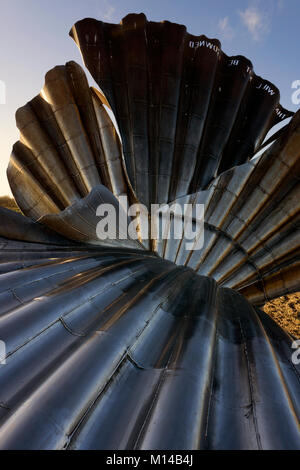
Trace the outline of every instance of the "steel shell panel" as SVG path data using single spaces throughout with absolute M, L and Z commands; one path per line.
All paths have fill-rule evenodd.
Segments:
M 0 340 L 6 343 L 6 364 L 0 364 L 0 449 L 156 449 L 160 450 L 221 449 L 300 449 L 300 368 L 292 359 L 294 339 L 257 307 L 265 301 L 299 289 L 300 113 L 295 114 L 285 131 L 262 155 L 250 159 L 272 126 L 292 114 L 280 106 L 278 88 L 254 74 L 251 62 L 242 56 L 226 57 L 218 40 L 189 35 L 181 24 L 148 22 L 143 14 L 126 16 L 119 26 L 88 19 L 76 23 L 71 32 L 88 68 L 103 91 L 90 89 L 83 70 L 73 61 L 48 71 L 43 91 L 15 114 L 21 138 L 14 146 L 7 174 L 14 196 L 25 216 L 0 208 Z M 186 251 L 184 230 L 181 239 L 143 240 L 138 226 L 139 241 L 121 236 L 111 241 L 98 240 L 96 208 L 102 203 L 111 203 L 118 213 L 123 210 L 117 199 L 125 194 L 131 203 L 159 203 L 204 204 L 204 248 Z M 122 139 L 122 146 L 107 107 L 114 111 Z M 124 235 L 130 220 L 125 217 L 118 234 Z M 167 228 L 174 231 L 174 218 Z
M 137 201 L 123 161 L 117 134 L 103 104 L 104 99 L 98 91 L 89 89 L 83 72 L 77 64 L 70 63 L 63 67 L 57 67 L 46 75 L 45 86 L 41 94 L 17 113 L 17 122 L 21 131 L 21 141 L 15 145 L 8 170 L 8 175 L 12 190 L 23 212 L 67 238 L 86 243 L 154 250 L 162 257 L 178 264 L 190 267 L 200 274 L 211 276 L 222 285 L 240 290 L 253 302 L 261 304 L 270 299 L 299 289 L 299 174 L 299 145 L 299 112 L 294 116 L 283 135 L 260 156 L 226 171 L 212 182 L 207 190 L 196 192 L 173 201 L 183 207 L 185 203 L 204 204 L 204 246 L 202 250 L 186 251 L 184 235 L 182 240 L 173 239 L 143 240 L 139 232 L 139 242 L 133 240 L 99 241 L 96 232 L 97 221 L 96 208 L 102 202 L 112 203 L 119 213 L 118 197 L 126 195 L 130 203 Z M 87 175 L 81 168 L 77 153 L 84 162 L 85 153 L 76 148 L 75 155 L 69 142 L 77 127 L 89 143 L 88 150 L 98 143 L 98 150 L 94 146 L 93 157 L 95 163 L 103 157 L 103 164 L 93 166 L 93 179 L 83 188 Z M 71 99 L 74 103 L 69 111 L 64 112 L 63 121 L 55 112 Z M 74 200 L 68 204 L 66 199 L 71 185 L 74 189 Z M 64 179 L 59 181 L 59 167 L 64 168 Z M 128 229 L 124 227 L 118 227 L 121 237 Z M 74 105 L 77 109 L 75 125 L 73 113 Z M 96 183 L 103 180 L 106 186 Z M 86 163 L 90 166 L 88 153 Z M 59 199 L 59 193 L 66 195 Z M 59 185 L 60 193 L 55 190 Z M 45 153 L 41 150 L 46 145 Z M 67 148 L 68 156 L 64 153 Z
M 145 204 L 169 202 L 176 198 L 206 187 L 217 174 L 245 161 L 251 157 L 273 125 L 294 114 L 279 106 L 279 90 L 271 83 L 255 75 L 251 62 L 247 58 L 240 56 L 229 57 L 222 51 L 220 42 L 215 39 L 188 34 L 184 26 L 165 21 L 160 23 L 148 22 L 144 14 L 129 14 L 118 24 L 109 24 L 89 18 L 76 23 L 70 33 L 80 50 L 86 66 L 105 95 L 115 115 L 120 130 L 128 175 L 139 200 Z
M 291 363 L 291 338 L 263 312 L 253 307 L 239 294 L 230 289 L 220 288 L 213 279 L 197 275 L 192 270 L 161 259 L 150 253 L 123 249 L 92 247 L 70 248 L 63 258 L 56 255 L 57 245 L 53 246 L 48 258 L 44 258 L 46 246 L 40 243 L 7 240 L 7 245 L 1 249 L 0 276 L 0 331 L 7 348 L 6 366 L 0 366 L 0 449 L 297 449 L 300 445 L 300 399 L 299 367 Z M 11 258 L 13 248 L 15 264 L 19 259 L 24 266 L 1 270 Z M 37 257 L 33 266 L 29 266 L 33 249 Z

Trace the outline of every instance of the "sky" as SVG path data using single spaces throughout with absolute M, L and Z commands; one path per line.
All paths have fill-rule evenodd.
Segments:
M 229 55 L 243 54 L 253 62 L 255 72 L 276 85 L 281 93 L 281 104 L 292 111 L 296 111 L 300 107 L 292 102 L 292 83 L 300 79 L 299 48 L 300 0 L 0 0 L 0 195 L 11 194 L 6 177 L 6 170 L 12 147 L 18 139 L 19 132 L 15 124 L 15 111 L 37 95 L 42 88 L 46 72 L 55 66 L 74 60 L 83 66 L 81 56 L 75 44 L 68 34 L 73 24 L 86 16 L 109 22 L 118 23 L 126 14 L 144 12 L 149 20 L 156 21 L 167 20 L 186 25 L 188 32 L 195 35 L 204 34 L 209 37 L 221 40 L 223 51 Z M 92 86 L 96 85 L 86 69 L 85 70 Z M 5 104 L 3 104 L 3 82 L 5 86 Z

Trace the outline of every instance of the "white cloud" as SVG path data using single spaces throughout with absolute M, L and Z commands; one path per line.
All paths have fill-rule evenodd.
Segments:
M 233 28 L 230 26 L 228 17 L 223 17 L 225 18 L 220 19 L 218 23 L 218 29 L 223 39 L 232 40 L 235 34 Z
M 268 26 L 269 22 L 268 18 L 266 14 L 255 7 L 249 7 L 244 11 L 239 11 L 239 14 L 244 24 L 245 25 L 255 41 L 260 40 L 263 35 L 269 31 Z
M 116 11 L 115 7 L 111 6 L 110 5 L 104 14 L 103 12 L 103 15 L 104 19 L 108 20 L 112 20 L 114 17 L 115 9 Z
M 107 21 L 114 20 L 116 11 L 116 9 L 111 3 L 106 0 L 103 2 L 103 6 L 101 9 L 101 18 L 102 18 Z

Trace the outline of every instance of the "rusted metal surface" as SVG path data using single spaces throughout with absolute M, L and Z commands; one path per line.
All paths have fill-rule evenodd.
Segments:
M 196 275 L 190 268 L 177 266 L 150 253 L 113 248 L 85 247 L 65 249 L 43 244 L 7 240 L 1 251 L 0 270 L 0 338 L 5 341 L 7 353 L 6 365 L 0 366 L 0 448 L 8 449 L 297 449 L 300 445 L 300 399 L 299 366 L 291 363 L 292 339 L 264 313 L 253 307 L 239 294 L 229 289 L 220 288 L 213 279 Z M 31 267 L 33 251 L 37 257 Z M 12 259 L 15 264 L 7 268 Z
M 147 205 L 158 202 L 163 203 L 206 187 L 217 174 L 250 158 L 263 140 L 269 129 L 276 123 L 294 114 L 279 106 L 279 91 L 276 86 L 255 74 L 251 63 L 247 58 L 240 56 L 229 57 L 223 52 L 219 41 L 202 36 L 194 36 L 187 33 L 185 26 L 166 21 L 159 23 L 148 21 L 144 14 L 129 14 L 118 24 L 110 24 L 88 18 L 76 23 L 70 33 L 80 49 L 86 66 L 106 96 L 116 117 L 122 138 L 125 160 L 130 180 L 140 202 Z

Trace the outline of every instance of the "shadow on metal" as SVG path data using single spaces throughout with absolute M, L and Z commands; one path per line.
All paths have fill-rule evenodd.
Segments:
M 26 217 L 0 208 L 0 340 L 5 342 L 6 365 L 0 365 L 0 449 L 300 449 L 300 367 L 292 361 L 292 338 L 257 307 L 267 300 L 299 289 L 299 217 L 300 113 L 296 114 L 281 135 L 265 153 L 250 159 L 274 124 L 292 115 L 280 106 L 278 88 L 254 74 L 251 63 L 245 57 L 228 57 L 221 51 L 219 41 L 189 35 L 181 24 L 147 22 L 144 15 L 128 15 L 118 26 L 87 19 L 75 24 L 71 33 L 81 50 L 86 64 L 102 90 L 90 89 L 83 70 L 73 61 L 48 72 L 42 92 L 16 113 L 21 140 L 14 145 L 7 175 L 15 198 Z M 179 240 L 131 240 L 98 241 L 96 231 L 98 204 L 109 201 L 119 211 L 119 197 L 127 195 L 130 203 L 153 203 L 204 204 L 204 247 L 200 250 L 185 250 L 185 232 Z M 123 148 L 110 116 L 109 105 L 114 111 L 122 138 Z
M 161 259 L 150 253 L 121 249 L 84 246 L 68 248 L 56 245 L 15 241 L 2 238 L 0 273 L 0 330 L 7 349 L 6 365 L 0 367 L 0 449 L 298 449 L 300 445 L 299 421 L 300 411 L 300 369 L 291 360 L 293 339 L 261 311 L 253 307 L 238 293 L 226 288 L 220 288 L 213 279 L 196 275 L 193 270 Z

